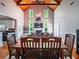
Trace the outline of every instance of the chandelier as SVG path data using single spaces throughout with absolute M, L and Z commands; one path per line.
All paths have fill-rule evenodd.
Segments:
M 59 6 L 62 0 L 14 0 L 15 3 L 19 6 L 20 6 L 21 9 L 24 10 L 28 9 L 29 7 L 27 6 L 32 5 L 48 5 L 49 7 L 53 7 L 54 5 L 54 8 L 58 6 L 58 4 Z
M 39 5 L 37 4 L 42 5 L 59 5 L 60 4 L 62 0 L 14 0 L 18 6 L 19 5 L 23 4 L 26 5 Z

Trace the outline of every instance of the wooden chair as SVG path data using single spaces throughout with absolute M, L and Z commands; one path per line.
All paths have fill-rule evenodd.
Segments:
M 11 56 L 15 56 L 16 58 L 16 50 L 13 48 L 11 47 L 16 44 L 15 34 L 10 34 L 8 35 L 7 36 L 7 42 L 9 53 L 9 59 L 11 59 Z
M 45 37 L 47 38 L 43 37 L 42 40 L 42 59 L 59 59 L 59 54 L 61 46 L 61 38 L 57 37 Z
M 74 44 L 75 39 L 75 35 L 71 34 L 66 34 L 65 37 L 65 43 L 64 43 L 68 48 L 69 49 L 65 49 L 64 52 L 64 56 L 66 57 L 70 57 L 70 59 L 72 59 L 72 52 Z
M 72 52 L 74 44 L 75 39 L 75 35 L 71 34 L 66 34 L 65 37 L 65 43 L 64 43 L 68 48 L 69 49 L 65 49 L 64 52 L 64 56 L 66 57 L 70 57 L 70 59 L 72 59 Z
M 30 37 L 23 37 L 25 38 L 21 38 L 21 45 L 24 56 L 24 58 L 29 58 L 30 57 L 35 58 L 39 58 L 40 54 L 40 38 Z

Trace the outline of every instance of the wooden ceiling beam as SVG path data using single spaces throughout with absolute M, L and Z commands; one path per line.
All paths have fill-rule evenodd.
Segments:
M 20 2 L 23 0 L 14 0 L 14 1 L 17 5 L 21 3 Z
M 55 0 L 58 4 L 59 6 L 62 0 Z
M 53 5 L 55 6 L 49 5 L 48 4 L 48 8 L 54 11 L 58 6 L 59 5 Z
M 46 4 L 48 3 L 43 4 L 45 3 L 41 4 L 36 4 L 32 3 L 30 4 L 17 4 L 20 5 L 60 5 L 58 4 L 54 4 L 50 3 Z

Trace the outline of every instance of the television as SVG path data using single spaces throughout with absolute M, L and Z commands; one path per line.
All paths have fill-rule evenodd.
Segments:
M 43 23 L 34 23 L 34 28 L 43 28 Z

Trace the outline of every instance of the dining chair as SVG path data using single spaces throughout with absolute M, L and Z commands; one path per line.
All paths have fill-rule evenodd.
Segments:
M 15 34 L 10 34 L 8 35 L 7 36 L 7 42 L 9 54 L 9 59 L 11 59 L 11 56 L 15 56 L 16 58 L 16 50 L 13 48 L 11 47 L 16 44 Z
M 40 38 L 34 37 L 25 37 L 21 38 L 21 46 L 24 56 L 24 58 L 31 58 L 29 57 L 35 58 L 39 58 L 40 56 Z
M 46 32 L 45 32 L 41 34 L 43 35 L 41 36 L 48 36 L 50 34 Z
M 42 57 L 40 58 L 45 59 L 59 59 L 59 56 L 60 52 L 59 54 L 61 47 L 61 38 L 57 37 L 45 37 L 47 38 L 43 37 L 42 38 L 42 53 L 41 51 Z
M 64 44 L 69 48 L 64 50 L 64 56 L 66 57 L 70 57 L 68 58 L 72 59 L 72 52 L 74 45 L 75 39 L 75 35 L 71 34 L 65 34 L 65 43 Z

